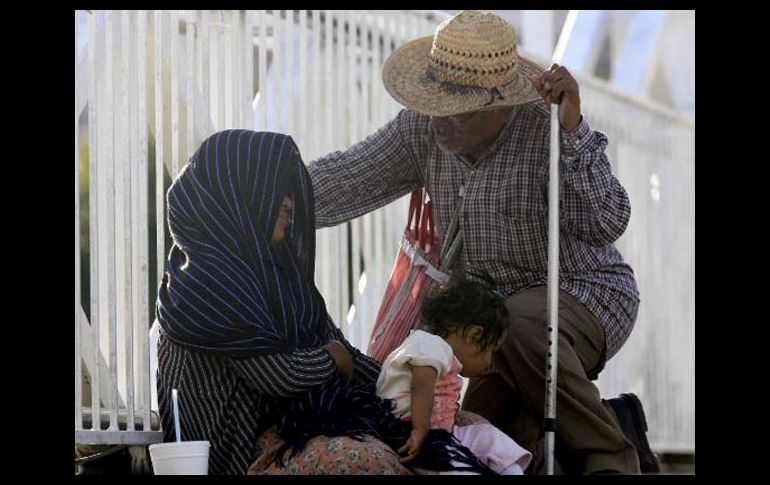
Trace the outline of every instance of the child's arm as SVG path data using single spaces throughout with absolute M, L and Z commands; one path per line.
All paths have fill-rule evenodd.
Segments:
M 398 453 L 408 453 L 400 460 L 404 462 L 412 461 L 418 455 L 424 440 L 431 426 L 431 416 L 436 382 L 438 374 L 435 368 L 428 366 L 411 366 L 412 375 L 411 390 L 411 417 L 413 430 L 406 444 L 399 449 Z

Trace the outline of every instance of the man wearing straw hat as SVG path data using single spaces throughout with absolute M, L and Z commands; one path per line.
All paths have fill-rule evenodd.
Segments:
M 628 194 L 612 174 L 606 154 L 607 136 L 592 129 L 581 113 L 578 83 L 565 68 L 555 65 L 546 70 L 517 54 L 516 33 L 508 22 L 490 13 L 462 12 L 439 25 L 434 36 L 417 39 L 401 47 L 385 62 L 382 79 L 390 95 L 406 108 L 373 135 L 345 151 L 332 153 L 310 164 L 309 170 L 315 187 L 317 227 L 334 226 L 368 213 L 424 185 L 432 198 L 437 226 L 444 238 L 443 269 L 464 266 L 490 274 L 507 297 L 511 327 L 488 375 L 471 379 L 462 407 L 480 414 L 528 448 L 542 455 L 536 447 L 543 433 L 546 364 L 548 348 L 546 308 L 549 130 L 549 108 L 552 98 L 560 98 L 561 152 L 559 319 L 556 459 L 565 473 L 636 473 L 655 470 L 655 460 L 645 438 L 646 424 L 640 402 L 632 393 L 604 402 L 593 382 L 608 359 L 615 355 L 627 339 L 636 320 L 639 298 L 634 274 L 613 244 L 624 231 L 631 215 Z

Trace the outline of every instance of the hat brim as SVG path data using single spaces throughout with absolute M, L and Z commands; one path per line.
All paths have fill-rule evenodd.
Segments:
M 489 89 L 459 86 L 440 82 L 428 76 L 429 56 L 434 36 L 428 36 L 411 41 L 399 48 L 388 58 L 383 68 L 383 82 L 386 89 L 395 100 L 407 108 L 422 114 L 434 116 L 449 116 L 461 113 L 484 110 L 527 103 L 542 98 L 529 80 L 530 77 L 540 76 L 545 70 L 532 61 L 520 56 L 516 74 L 512 82 L 498 89 L 499 95 L 493 94 Z

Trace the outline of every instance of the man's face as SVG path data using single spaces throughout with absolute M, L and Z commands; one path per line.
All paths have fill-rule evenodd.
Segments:
M 432 116 L 430 123 L 437 145 L 444 151 L 469 155 L 478 155 L 494 141 L 504 123 L 509 119 L 511 112 L 510 107 L 489 111 L 479 111 L 449 116 Z

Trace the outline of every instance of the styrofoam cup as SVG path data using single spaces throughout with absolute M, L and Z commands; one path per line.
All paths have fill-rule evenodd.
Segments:
M 208 475 L 208 462 L 210 445 L 209 441 L 182 441 L 180 442 L 173 442 L 153 444 L 149 446 L 149 450 L 153 468 L 155 475 Z

